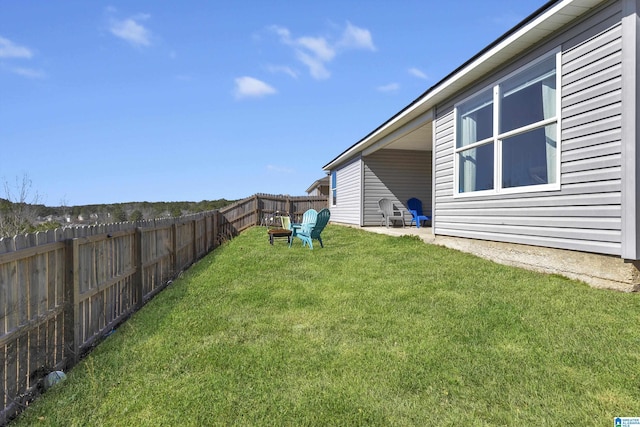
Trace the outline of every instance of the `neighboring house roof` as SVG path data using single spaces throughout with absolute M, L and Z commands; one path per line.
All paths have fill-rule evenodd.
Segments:
M 316 188 L 320 187 L 322 185 L 329 185 L 329 176 L 326 176 L 322 178 L 315 181 L 306 191 L 308 194 Z
M 395 132 L 415 118 L 428 112 L 440 102 L 444 101 L 501 65 L 530 48 L 567 24 L 596 6 L 604 2 L 604 0 L 551 0 L 537 10 L 517 25 L 463 64 L 426 91 L 410 104 L 359 141 L 343 152 L 324 166 L 323 170 L 330 170 L 360 152 L 389 138 L 393 138 Z

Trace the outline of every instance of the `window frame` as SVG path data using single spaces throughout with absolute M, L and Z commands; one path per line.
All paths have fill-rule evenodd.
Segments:
M 331 173 L 331 190 L 332 202 L 332 206 L 336 206 L 337 202 L 337 170 L 333 170 Z
M 561 104 L 561 48 L 559 46 L 520 67 L 491 84 L 486 85 L 475 91 L 470 95 L 455 103 L 453 113 L 454 130 L 453 143 L 454 198 L 476 197 L 480 196 L 553 191 L 561 190 L 560 178 L 561 162 L 561 121 L 562 117 Z M 501 85 L 510 79 L 555 56 L 555 103 L 555 117 L 541 120 L 501 133 L 500 129 Z M 527 132 L 556 124 L 556 159 L 555 170 L 556 182 L 552 183 L 507 187 L 502 186 L 503 173 L 502 162 L 503 141 L 507 139 Z M 489 90 L 493 90 L 493 129 L 492 136 L 469 144 L 458 147 L 458 139 L 461 123 L 458 123 L 458 111 L 460 106 Z M 492 189 L 462 192 L 460 190 L 460 153 L 475 148 L 481 147 L 493 143 L 493 178 L 494 184 Z

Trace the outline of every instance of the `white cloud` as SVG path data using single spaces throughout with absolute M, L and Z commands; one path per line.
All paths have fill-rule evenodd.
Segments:
M 253 97 L 260 97 L 277 93 L 276 89 L 262 81 L 248 76 L 244 76 L 235 79 L 235 95 L 237 99 Z
M 18 45 L 14 43 L 10 40 L 2 37 L 0 37 L 0 58 L 32 58 L 33 54 L 30 49 L 26 47 Z
M 338 43 L 338 47 L 346 49 L 363 49 L 373 51 L 377 50 L 373 42 L 371 34 L 369 30 L 357 27 L 348 22 L 341 39 Z
M 276 34 L 280 39 L 281 43 L 292 48 L 294 53 L 294 57 L 308 68 L 310 75 L 316 79 L 325 79 L 329 78 L 331 74 L 327 66 L 330 62 L 334 60 L 338 51 L 342 52 L 355 49 L 363 49 L 375 51 L 375 47 L 372 40 L 371 34 L 368 30 L 357 27 L 348 22 L 341 37 L 337 42 L 333 43 L 328 38 L 322 37 L 303 36 L 296 38 L 292 36 L 290 31 L 286 28 L 275 25 L 269 27 L 269 30 Z
M 24 46 L 19 45 L 4 37 L 0 37 L 0 59 L 31 59 L 34 55 L 30 49 Z M 28 78 L 36 79 L 45 78 L 46 74 L 44 71 L 26 67 L 18 67 L 11 65 L 4 65 L 0 64 L 4 70 Z
M 377 90 L 381 92 L 393 92 L 397 91 L 400 87 L 400 85 L 399 84 L 394 82 L 389 84 L 377 87 Z
M 38 79 L 45 78 L 46 74 L 42 71 L 29 68 L 20 67 L 16 67 L 11 69 L 12 72 L 21 76 L 29 78 Z
M 266 67 L 269 72 L 274 73 L 283 73 L 288 75 L 296 79 L 298 78 L 298 73 L 290 67 L 286 66 L 273 65 L 269 65 Z
M 409 74 L 422 79 L 428 79 L 428 77 L 425 73 L 418 69 L 414 67 L 408 69 Z
M 318 80 L 328 79 L 331 75 L 329 71 L 325 66 L 324 62 L 320 59 L 306 53 L 302 51 L 297 51 L 296 56 L 303 64 L 307 66 L 312 77 Z
M 284 42 L 288 44 L 291 42 L 291 38 L 290 31 L 286 28 L 275 25 L 274 25 L 270 27 L 271 30 L 280 36 L 283 41 Z
M 143 25 L 139 21 L 150 19 L 148 14 L 143 14 L 133 17 L 121 20 L 113 19 L 110 24 L 109 31 L 114 35 L 126 41 L 135 46 L 147 46 L 151 45 L 151 32 Z
M 312 56 L 316 57 L 319 61 L 327 62 L 331 61 L 335 56 L 335 50 L 328 44 L 327 40 L 321 37 L 301 37 L 297 39 L 296 44 L 300 47 L 310 52 Z

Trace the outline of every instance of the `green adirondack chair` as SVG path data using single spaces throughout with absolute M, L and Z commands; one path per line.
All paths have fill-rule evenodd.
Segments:
M 292 239 L 292 241 L 294 236 L 302 240 L 303 248 L 307 243 L 310 249 L 313 249 L 313 239 L 318 240 L 322 248 L 324 247 L 321 237 L 321 233 L 329 221 L 330 217 L 330 210 L 325 208 L 318 212 L 315 224 L 312 225 L 303 223 L 300 229 L 296 230 Z

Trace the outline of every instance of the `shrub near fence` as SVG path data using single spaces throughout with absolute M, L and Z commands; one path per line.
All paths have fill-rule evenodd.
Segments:
M 297 197 L 258 194 L 219 210 L 176 218 L 52 230 L 45 232 L 0 239 L 0 406 L 0 424 L 4 424 L 22 409 L 37 392 L 44 376 L 53 370 L 70 368 L 101 339 L 161 290 L 184 269 L 225 241 L 231 239 L 246 228 L 261 224 L 266 217 L 272 217 L 278 213 L 288 213 L 294 220 L 311 208 L 319 210 L 327 205 L 327 196 Z

